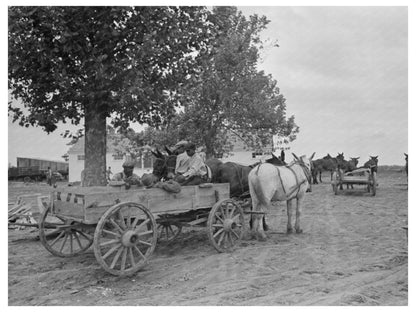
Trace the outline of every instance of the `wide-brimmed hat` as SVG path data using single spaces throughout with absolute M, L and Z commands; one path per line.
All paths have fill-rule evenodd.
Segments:
M 183 141 L 180 141 L 174 145 L 174 147 L 175 149 L 183 146 L 186 146 L 189 142 L 185 140 L 181 140 Z
M 122 168 L 134 168 L 135 164 L 135 162 L 130 160 L 126 161 L 125 161 L 122 166 L 124 167 Z
M 196 149 L 196 145 L 193 143 L 188 143 L 186 146 L 186 150 L 191 150 L 191 149 L 195 150 Z

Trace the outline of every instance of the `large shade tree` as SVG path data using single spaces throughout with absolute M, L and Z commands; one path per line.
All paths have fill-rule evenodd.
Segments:
M 196 66 L 194 54 L 206 45 L 210 33 L 207 18 L 210 12 L 200 7 L 9 7 L 8 52 L 9 65 L 8 70 L 9 93 L 24 104 L 24 109 L 9 102 L 9 113 L 21 126 L 40 126 L 48 133 L 54 131 L 59 121 L 79 124 L 84 120 L 85 138 L 85 185 L 105 185 L 106 121 L 109 117 L 115 127 L 126 127 L 130 121 L 154 125 L 161 124 L 175 113 L 174 107 L 179 105 L 180 95 L 179 88 L 184 85 Z
M 280 92 L 276 82 L 270 75 L 258 70 L 258 64 L 261 50 L 263 46 L 260 36 L 261 31 L 265 29 L 269 21 L 263 16 L 254 15 L 247 18 L 234 7 L 214 7 L 210 20 L 215 27 L 215 35 L 207 49 L 202 49 L 197 61 L 201 64 L 199 74 L 192 76 L 192 83 L 185 85 L 183 93 L 188 94 L 187 101 L 184 102 L 185 108 L 173 121 L 170 126 L 179 130 L 180 138 L 188 138 L 206 147 L 208 156 L 228 150 L 232 144 L 229 134 L 233 133 L 241 138 L 249 146 L 254 149 L 270 144 L 274 134 L 293 140 L 298 130 L 293 117 L 286 117 L 286 106 L 285 99 Z

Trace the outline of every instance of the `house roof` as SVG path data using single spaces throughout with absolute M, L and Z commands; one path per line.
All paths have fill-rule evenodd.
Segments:
M 85 137 L 82 137 L 78 139 L 78 140 L 75 144 L 70 147 L 67 153 L 70 154 L 84 154 L 85 152 L 84 145 L 85 147 Z M 116 151 L 114 141 L 115 143 L 115 137 L 112 135 L 107 135 L 107 153 L 115 153 Z

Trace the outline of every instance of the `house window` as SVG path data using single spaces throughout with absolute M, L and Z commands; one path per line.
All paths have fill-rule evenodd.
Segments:
M 123 160 L 123 158 L 124 158 L 122 154 L 113 154 L 113 160 Z
M 78 155 L 77 158 L 79 160 L 85 160 L 85 155 Z

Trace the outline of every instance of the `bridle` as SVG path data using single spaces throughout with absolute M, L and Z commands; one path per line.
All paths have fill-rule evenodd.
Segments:
M 309 184 L 311 185 L 312 180 L 312 176 L 311 171 L 302 160 L 300 161 L 295 162 L 295 164 L 301 165 L 300 166 L 302 169 L 306 177 Z
M 174 172 L 175 170 L 175 166 L 168 166 L 168 162 L 169 156 L 168 156 L 164 158 L 157 158 L 164 162 L 163 163 L 162 165 L 161 165 L 159 170 L 156 170 L 156 168 L 153 168 L 153 174 L 161 178 L 164 177 L 166 177 L 169 172 Z

